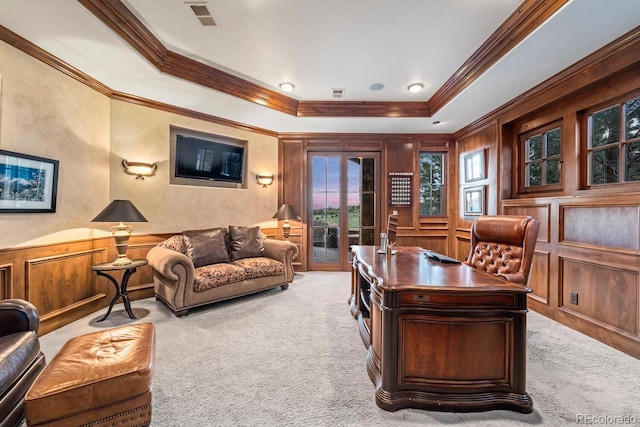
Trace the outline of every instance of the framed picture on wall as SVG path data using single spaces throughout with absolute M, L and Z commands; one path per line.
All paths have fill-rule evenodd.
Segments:
M 470 182 L 487 178 L 486 177 L 485 158 L 485 150 L 483 149 L 471 153 L 464 156 L 464 162 L 465 182 Z
M 0 150 L 0 213 L 55 213 L 56 206 L 58 171 L 59 161 L 4 150 Z
M 485 186 L 478 186 L 476 187 L 465 188 L 463 192 L 464 194 L 464 215 L 469 216 L 477 216 L 485 214 Z

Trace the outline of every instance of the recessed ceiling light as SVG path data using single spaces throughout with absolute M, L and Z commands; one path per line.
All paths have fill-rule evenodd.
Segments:
M 415 83 L 410 85 L 409 85 L 407 89 L 411 92 L 414 93 L 421 91 L 424 87 L 425 86 L 421 83 Z
M 437 120 L 432 122 L 433 125 L 437 125 L 441 124 L 441 121 Z
M 372 91 L 378 91 L 384 88 L 384 84 L 380 83 L 375 83 L 371 85 L 370 84 L 369 89 Z
M 294 89 L 294 85 L 293 84 L 288 82 L 284 82 L 279 85 L 280 89 L 286 92 L 290 92 Z

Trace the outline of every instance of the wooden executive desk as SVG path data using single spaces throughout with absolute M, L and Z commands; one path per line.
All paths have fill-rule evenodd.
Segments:
M 390 412 L 407 407 L 446 411 L 481 411 L 495 409 L 509 409 L 529 414 L 534 404 L 526 391 L 526 337 L 527 287 L 506 281 L 463 264 L 443 264 L 426 258 L 424 249 L 417 247 L 397 247 L 397 253 L 388 260 L 385 255 L 376 253 L 378 246 L 353 246 L 352 294 L 350 299 L 351 313 L 357 318 L 361 336 L 368 350 L 366 361 L 368 374 L 376 387 L 375 399 L 378 406 Z

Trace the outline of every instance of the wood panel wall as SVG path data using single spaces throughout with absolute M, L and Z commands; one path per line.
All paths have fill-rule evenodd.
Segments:
M 541 221 L 529 284 L 532 289 L 529 299 L 530 308 L 640 359 L 640 182 L 590 188 L 587 184 L 587 174 L 585 110 L 621 99 L 640 95 L 640 26 L 622 39 L 613 43 L 456 134 L 456 148 L 459 162 L 468 153 L 480 148 L 486 149 L 488 154 L 488 213 L 530 215 Z M 562 122 L 562 186 L 548 191 L 521 191 L 518 135 L 556 121 Z M 459 215 L 456 232 L 456 257 L 468 250 L 470 221 Z M 463 176 L 459 175 L 461 191 Z

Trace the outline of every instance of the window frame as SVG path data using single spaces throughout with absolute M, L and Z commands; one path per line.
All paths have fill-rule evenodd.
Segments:
M 563 188 L 563 178 L 562 169 L 563 161 L 562 157 L 564 133 L 564 124 L 562 119 L 559 119 L 525 132 L 518 134 L 517 138 L 518 144 L 518 155 L 517 160 L 519 175 L 518 173 L 519 183 L 518 188 L 520 194 L 525 194 L 552 191 L 561 191 Z M 532 186 L 526 186 L 527 180 L 527 165 L 534 163 L 526 160 L 527 152 L 526 142 L 532 137 L 539 134 L 542 135 L 543 144 L 541 157 L 539 160 L 542 166 L 541 171 L 541 177 L 544 183 L 546 179 L 546 165 L 549 160 L 558 160 L 558 167 L 560 175 L 560 182 L 549 184 L 543 184 Z M 546 138 L 546 134 L 556 129 L 559 129 L 560 135 L 560 149 L 559 154 L 551 156 L 547 156 Z
M 439 150 L 420 150 L 418 154 L 418 163 L 417 167 L 418 169 L 417 177 L 418 181 L 417 186 L 417 209 L 419 218 L 444 218 L 448 217 L 447 210 L 447 172 L 448 152 Z M 421 204 L 421 172 L 422 158 L 423 154 L 434 155 L 442 155 L 442 169 L 441 198 L 441 214 L 437 215 L 426 215 L 422 214 Z
M 626 103 L 635 100 L 640 99 L 640 92 L 635 91 L 599 104 L 591 108 L 584 110 L 582 127 L 586 136 L 583 140 L 582 146 L 585 154 L 584 156 L 583 169 L 584 188 L 591 190 L 610 188 L 622 188 L 630 186 L 636 186 L 640 184 L 640 180 L 626 180 L 627 171 L 626 148 L 631 144 L 640 142 L 640 136 L 630 140 L 626 139 Z M 619 141 L 598 147 L 592 147 L 593 114 L 613 108 L 614 107 L 620 107 L 619 128 Z M 618 148 L 618 174 L 619 180 L 615 182 L 599 183 L 593 183 L 593 157 L 592 153 L 605 150 L 609 148 Z

